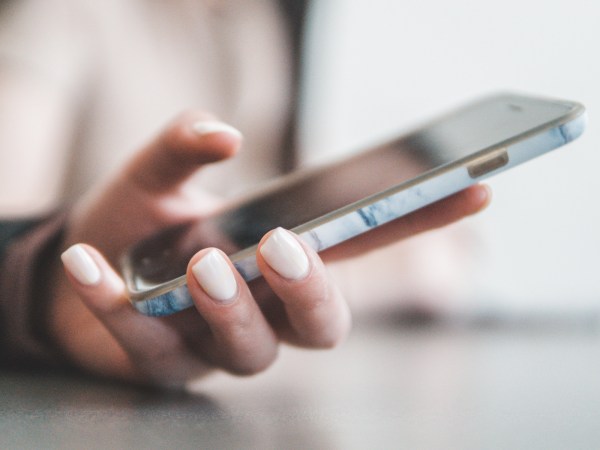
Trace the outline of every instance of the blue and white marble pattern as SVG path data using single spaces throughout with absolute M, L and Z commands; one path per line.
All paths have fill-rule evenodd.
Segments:
M 317 226 L 308 231 L 300 232 L 300 237 L 317 251 L 321 251 L 377 227 L 466 188 L 473 184 L 565 144 L 579 137 L 584 131 L 586 119 L 585 114 L 570 122 L 531 137 L 506 148 L 510 161 L 504 166 L 475 179 L 471 178 L 466 167 L 462 166 L 446 172 L 441 176 L 430 178 L 409 188 L 400 191 L 357 210 L 351 210 L 333 220 Z M 142 313 L 151 316 L 166 316 L 193 306 L 193 302 L 185 284 L 169 292 L 147 300 L 133 301 L 134 306 Z M 233 263 L 245 280 L 250 281 L 260 276 L 255 257 L 254 251 L 245 251 L 231 257 Z

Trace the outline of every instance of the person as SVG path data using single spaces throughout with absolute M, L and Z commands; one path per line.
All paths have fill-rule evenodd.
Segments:
M 264 153 L 263 143 L 279 141 L 286 121 L 279 116 L 287 107 L 284 77 L 278 92 L 274 75 L 265 84 L 250 75 L 265 72 L 264 64 L 240 70 L 250 79 L 242 83 L 249 92 L 277 92 L 263 112 L 242 103 L 263 105 L 264 98 L 246 98 L 242 87 L 235 96 L 222 91 L 215 97 L 229 99 L 235 107 L 221 108 L 221 101 L 205 102 L 217 115 L 191 110 L 180 115 L 141 150 L 112 158 L 97 148 L 89 153 L 88 170 L 103 167 L 95 161 L 108 161 L 104 177 L 90 189 L 79 186 L 70 194 L 58 193 L 57 182 L 49 183 L 57 197 L 70 199 L 63 211 L 21 227 L 11 224 L 2 249 L 0 280 L 1 359 L 4 364 L 33 364 L 73 366 L 101 376 L 160 386 L 180 386 L 217 368 L 240 374 L 255 373 L 271 365 L 281 342 L 313 348 L 331 347 L 344 338 L 350 327 L 350 313 L 341 292 L 330 277 L 324 266 L 378 248 L 429 229 L 439 227 L 481 210 L 490 200 L 489 190 L 483 186 L 474 187 L 318 256 L 287 230 L 273 230 L 263 238 L 256 255 L 264 280 L 248 286 L 219 249 L 204 249 L 191 258 L 186 277 L 196 308 L 161 319 L 142 316 L 129 305 L 122 280 L 114 269 L 122 249 L 164 227 L 207 215 L 226 200 L 220 197 L 247 187 L 273 169 L 275 154 Z M 5 99 L 9 91 L 19 99 L 12 104 L 31 114 L 32 133 L 4 125 L 0 137 L 13 148 L 35 149 L 39 153 L 23 152 L 32 163 L 31 172 L 41 174 L 45 165 L 58 181 L 67 169 L 56 165 L 70 130 L 81 138 L 73 141 L 88 147 L 122 148 L 99 130 L 89 131 L 98 121 L 81 124 L 73 104 L 88 100 L 87 115 L 105 114 L 115 106 L 105 100 L 110 94 L 91 100 L 81 93 L 86 82 L 73 79 L 73 71 L 44 72 L 44 61 L 19 59 L 19 45 L 4 46 L 13 49 L 10 70 L 3 71 L 0 99 Z M 238 52 L 237 57 L 264 55 L 265 28 L 247 28 L 259 18 L 278 24 L 271 2 L 232 2 L 181 2 L 189 7 L 220 8 L 228 4 L 231 17 L 218 8 L 216 22 L 257 35 L 258 47 Z M 182 16 L 163 16 L 164 2 L 139 2 L 145 14 L 128 13 L 128 31 L 135 35 L 136 25 L 166 26 L 162 19 L 179 23 Z M 26 0 L 27 8 L 65 11 L 65 5 L 92 8 L 121 8 L 122 2 L 95 4 L 63 0 L 49 2 Z M 80 40 L 65 39 L 63 32 L 73 27 L 58 27 L 59 41 L 80 58 L 82 50 L 69 47 Z M 112 76 L 92 70 L 98 88 L 110 91 Z M 41 126 L 45 120 L 57 120 L 56 111 L 62 125 L 45 135 Z M 220 27 L 212 26 L 212 42 L 228 42 Z M 13 31 L 12 36 L 24 36 L 43 46 L 55 35 L 44 35 L 44 40 Z M 30 200 L 39 200 L 31 216 L 53 202 L 35 195 Z M 124 141 L 133 148 L 128 119 L 118 128 L 124 130 Z M 132 109 L 122 115 L 146 114 L 145 108 L 131 100 Z M 122 60 L 99 65 L 99 70 L 122 69 Z M 207 86 L 218 87 L 226 83 L 218 76 L 203 80 Z M 53 150 L 46 152 L 40 138 L 53 135 Z M 139 99 L 154 91 L 146 85 L 138 89 Z M 218 117 L 244 130 L 244 149 L 239 152 L 243 135 Z M 80 169 L 69 184 L 71 188 L 84 178 Z M 26 196 L 12 202 L 14 209 L 28 203 Z M 88 28 L 67 14 L 77 30 Z M 73 68 L 73 54 L 68 52 L 66 67 Z M 45 101 L 39 110 L 30 107 L 42 97 Z M 274 73 L 285 66 L 276 56 Z M 145 129 L 168 109 L 162 111 L 146 123 Z M 259 14 L 247 21 L 249 8 Z M 172 25 L 161 38 L 174 34 Z M 131 49 L 141 42 L 132 38 Z M 66 271 L 58 262 L 61 253 Z M 17 168 L 29 167 L 22 160 Z M 32 97 L 17 96 L 27 91 Z M 203 70 L 194 72 L 201 79 Z

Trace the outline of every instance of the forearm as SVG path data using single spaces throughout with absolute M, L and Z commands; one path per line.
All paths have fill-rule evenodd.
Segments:
M 58 214 L 34 224 L 29 224 L 28 229 L 19 234 L 13 233 L 11 240 L 5 239 L 0 260 L 0 317 L 1 323 L 0 366 L 48 366 L 57 365 L 60 359 L 47 333 L 46 319 L 47 305 L 45 291 L 44 269 L 49 265 L 49 261 L 56 256 L 56 249 L 60 240 L 65 218 L 64 214 Z M 2 227 L 6 238 L 8 229 L 16 229 L 18 225 L 5 223 Z

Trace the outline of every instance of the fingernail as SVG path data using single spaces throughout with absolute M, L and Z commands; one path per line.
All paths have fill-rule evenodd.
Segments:
M 298 280 L 303 278 L 308 274 L 309 268 L 309 261 L 307 256 L 299 242 L 288 232 L 282 228 L 277 228 L 260 248 L 260 252 L 263 257 L 270 267 L 283 277 L 294 280 Z
M 238 288 L 235 277 L 229 265 L 219 251 L 213 249 L 201 258 L 192 268 L 192 273 L 197 281 L 208 295 L 219 303 L 224 303 L 233 299 L 237 293 Z
M 224 132 L 239 138 L 241 139 L 243 137 L 241 132 L 232 126 L 222 122 L 216 121 L 200 121 L 193 124 L 193 128 L 196 133 L 200 135 L 205 135 Z
M 61 259 L 66 268 L 82 285 L 90 286 L 98 284 L 101 278 L 101 273 L 99 268 L 87 251 L 79 244 L 77 244 L 72 246 L 63 253 L 62 252 Z
M 486 206 L 491 202 L 493 193 L 491 187 L 486 184 L 482 184 L 483 188 L 481 193 L 479 194 L 480 196 L 480 201 Z

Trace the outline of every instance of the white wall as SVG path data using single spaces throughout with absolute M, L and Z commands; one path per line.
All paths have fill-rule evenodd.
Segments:
M 586 309 L 600 307 L 600 209 L 597 197 L 600 193 L 600 127 L 596 113 L 600 108 L 600 3 L 596 0 L 499 1 L 439 0 L 328 0 L 315 3 L 307 100 L 304 111 L 305 130 L 304 144 L 317 154 L 324 149 L 348 150 L 408 127 L 472 97 L 496 90 L 510 89 L 581 101 L 587 106 L 590 119 L 588 131 L 579 142 L 491 180 L 495 193 L 493 205 L 475 221 L 483 236 L 481 272 L 477 275 L 479 306 L 527 310 Z

